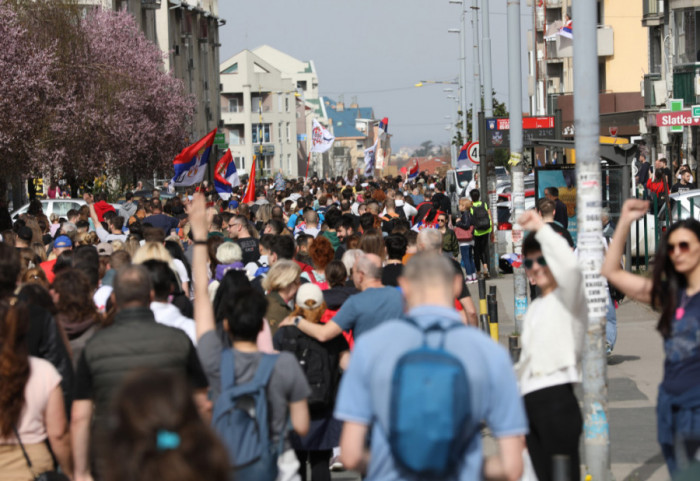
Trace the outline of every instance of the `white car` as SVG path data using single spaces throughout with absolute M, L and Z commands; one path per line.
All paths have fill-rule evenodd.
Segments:
M 644 225 L 644 217 L 631 226 L 630 233 L 630 247 L 632 257 L 640 257 L 644 256 L 645 250 L 645 237 L 647 241 L 646 249 L 649 254 L 649 257 L 653 257 L 656 249 L 656 233 L 657 225 L 660 231 L 659 236 L 663 235 L 667 227 L 673 224 L 674 222 L 692 217 L 700 221 L 700 188 L 689 192 L 671 194 L 670 198 L 672 202 L 670 221 L 668 218 L 668 212 L 666 203 L 661 204 L 658 208 L 657 219 L 656 223 L 652 205 L 650 213 L 646 214 L 646 232 Z M 639 230 L 639 249 L 637 249 L 637 230 Z
M 44 214 L 49 217 L 53 212 L 61 217 L 66 217 L 68 211 L 72 209 L 78 210 L 81 206 L 86 204 L 84 200 L 80 199 L 72 199 L 46 199 L 40 200 Z M 11 213 L 12 220 L 16 220 L 18 216 L 27 212 L 29 205 L 28 203 Z
M 496 204 L 497 212 L 497 218 L 495 223 L 497 240 L 497 245 L 499 257 L 505 254 L 513 253 L 512 230 L 512 226 L 515 222 L 510 201 L 503 201 Z M 526 197 L 525 201 L 524 210 L 535 209 L 535 197 Z

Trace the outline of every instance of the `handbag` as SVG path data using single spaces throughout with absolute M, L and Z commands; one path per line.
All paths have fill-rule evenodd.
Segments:
M 22 442 L 16 427 L 12 427 L 16 436 L 25 459 L 30 472 L 34 478 L 34 481 L 71 481 L 66 475 L 55 470 L 47 471 L 39 474 L 35 474 L 32 468 L 32 464 L 27 452 Z
M 468 229 L 464 229 L 459 227 L 455 227 L 454 231 L 457 239 L 460 242 L 469 242 L 473 240 L 473 235 L 474 227 L 472 224 Z

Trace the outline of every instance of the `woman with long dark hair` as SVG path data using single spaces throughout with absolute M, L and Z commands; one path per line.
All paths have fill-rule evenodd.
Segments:
M 630 298 L 649 304 L 662 313 L 657 328 L 662 336 L 666 356 L 662 383 L 659 387 L 657 406 L 658 439 L 668 467 L 672 475 L 678 470 L 678 459 L 694 459 L 700 447 L 700 383 L 700 280 L 700 222 L 692 218 L 676 222 L 661 238 L 655 256 L 653 278 L 643 277 L 622 270 L 620 261 L 631 224 L 648 212 L 650 202 L 630 198 L 625 203 L 601 271 L 611 284 Z
M 186 380 L 176 374 L 156 371 L 142 371 L 131 375 L 118 392 L 114 400 L 113 417 L 109 432 L 105 440 L 106 466 L 105 481 L 140 480 L 183 481 L 227 481 L 229 472 L 229 464 L 226 451 L 214 433 L 200 417 L 195 404 L 192 391 Z
M 53 460 L 46 443 L 47 438 L 62 471 L 72 477 L 70 440 L 61 387 L 61 376 L 50 362 L 29 355 L 26 337 L 29 323 L 28 312 L 24 304 L 0 299 L 0 471 L 3 480 L 22 481 L 32 481 L 38 474 L 54 469 Z M 31 470 L 20 446 L 20 441 L 32 465 Z

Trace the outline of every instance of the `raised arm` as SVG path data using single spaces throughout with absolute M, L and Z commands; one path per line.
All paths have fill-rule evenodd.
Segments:
M 196 327 L 197 341 L 207 332 L 215 329 L 215 321 L 213 308 L 208 293 L 207 257 L 208 253 L 206 240 L 208 233 L 208 224 L 205 199 L 203 195 L 198 193 L 194 197 L 189 207 L 188 213 L 194 241 L 192 245 L 193 251 L 192 271 L 194 286 L 194 316 Z
M 625 245 L 632 223 L 646 214 L 649 208 L 649 202 L 637 199 L 628 199 L 623 205 L 621 214 L 602 266 L 601 273 L 605 278 L 619 290 L 632 299 L 651 304 L 651 296 L 653 283 L 651 279 L 639 276 L 626 271 L 621 267 L 621 261 Z
M 106 242 L 106 238 L 109 233 L 103 228 L 101 223 L 94 208 L 94 197 L 88 193 L 84 193 L 83 197 L 89 209 L 90 215 L 94 225 L 96 233 L 101 242 Z

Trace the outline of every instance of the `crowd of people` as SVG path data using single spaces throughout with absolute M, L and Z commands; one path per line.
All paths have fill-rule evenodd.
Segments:
M 415 475 L 516 480 L 522 474 L 525 445 L 539 481 L 551 480 L 553 455 L 569 456 L 572 480 L 580 479 L 578 449 L 582 420 L 572 386 L 580 382 L 583 333 L 587 315 L 581 273 L 566 229 L 557 224 L 557 192 L 550 190 L 536 212 L 527 212 L 518 222 L 530 233 L 523 241 L 523 263 L 538 294 L 526 315 L 521 360 L 514 368 L 506 351 L 477 328 L 477 311 L 468 284 L 488 275 L 492 219 L 476 188 L 453 210 L 442 180 L 423 174 L 411 183 L 402 178 L 360 179 L 351 174 L 341 179 L 257 183 L 255 201 L 245 203 L 235 194 L 225 201 L 207 187 L 166 198 L 153 190 L 151 198 L 135 198 L 130 191 L 117 209 L 101 193 L 82 195 L 85 205 L 60 217 L 46 218 L 37 200 L 16 220 L 0 212 L 0 469 L 5 479 L 26 481 L 55 468 L 74 481 L 131 479 L 198 480 L 328 480 L 333 465 L 363 471 L 369 479 L 410 479 Z M 662 304 L 664 312 L 660 328 L 669 350 L 667 405 L 682 401 L 700 353 L 670 319 L 691 310 L 694 291 L 685 292 L 700 264 L 666 265 L 658 280 L 633 281 L 619 270 L 622 236 L 615 232 L 604 271 L 612 284 L 629 296 Z M 660 248 L 674 256 L 700 254 L 700 228 L 682 224 Z M 498 442 L 498 454 L 483 459 L 480 430 L 484 422 Z M 665 418 L 671 440 L 682 420 L 672 409 Z M 626 205 L 618 230 L 627 229 L 637 207 Z M 661 297 L 658 283 L 672 283 L 675 298 Z M 433 376 L 421 377 L 429 353 Z M 402 372 L 417 378 L 425 383 L 403 382 Z M 459 393 L 465 403 L 445 402 Z M 424 452 L 414 452 L 417 438 Z M 673 444 L 664 453 L 672 460 Z

